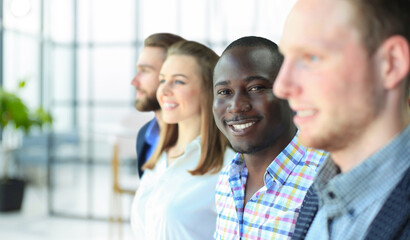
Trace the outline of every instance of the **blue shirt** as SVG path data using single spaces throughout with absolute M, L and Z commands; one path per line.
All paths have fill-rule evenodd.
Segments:
M 145 142 L 149 145 L 146 151 L 145 160 L 144 158 L 144 163 L 150 158 L 154 151 L 157 145 L 159 138 L 159 127 L 158 123 L 155 118 L 149 123 L 147 130 L 145 134 Z
M 306 239 L 322 240 L 333 239 L 363 239 L 371 223 L 394 188 L 403 177 L 406 171 L 410 166 L 409 155 L 410 157 L 410 124 L 405 130 L 388 144 L 368 158 L 356 167 L 345 173 L 340 173 L 340 170 L 330 157 L 326 161 L 320 169 L 314 184 L 319 196 L 319 209 L 306 236 Z

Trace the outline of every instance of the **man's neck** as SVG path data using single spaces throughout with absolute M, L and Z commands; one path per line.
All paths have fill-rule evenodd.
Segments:
M 252 197 L 254 193 L 264 186 L 264 176 L 267 169 L 272 162 L 283 150 L 291 141 L 296 134 L 296 130 L 289 132 L 277 140 L 273 146 L 258 152 L 250 154 L 244 154 L 244 158 L 248 171 L 248 176 L 245 188 L 245 200 L 244 205 L 246 205 L 247 201 Z
M 375 121 L 367 127 L 365 132 L 348 142 L 348 144 L 340 149 L 334 150 L 329 150 L 333 160 L 339 167 L 343 173 L 347 172 L 366 160 L 370 156 L 382 148 L 401 133 L 410 124 L 410 119 L 408 115 L 400 119 L 389 119 L 389 121 Z
M 268 166 L 272 163 L 272 162 L 284 149 L 291 141 L 295 136 L 297 131 L 296 127 L 290 129 L 277 139 L 272 146 L 266 148 L 260 151 L 248 154 L 243 154 L 246 165 L 249 173 L 262 173 L 262 177 Z

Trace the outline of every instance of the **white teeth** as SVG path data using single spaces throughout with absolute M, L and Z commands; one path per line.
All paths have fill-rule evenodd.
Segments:
M 296 112 L 297 116 L 302 117 L 306 117 L 311 116 L 316 112 L 313 110 L 301 110 Z
M 249 122 L 251 123 L 240 124 L 232 125 L 235 130 L 241 130 L 249 127 L 253 125 L 255 122 Z
M 172 108 L 176 106 L 178 104 L 168 103 L 164 103 L 164 108 Z

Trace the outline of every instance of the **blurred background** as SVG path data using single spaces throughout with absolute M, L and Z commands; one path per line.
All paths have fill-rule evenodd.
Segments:
M 153 117 L 152 113 L 137 112 L 134 108 L 135 90 L 129 83 L 136 73 L 135 65 L 144 39 L 152 33 L 161 32 L 175 33 L 187 39 L 201 42 L 215 50 L 219 54 L 232 41 L 245 35 L 257 35 L 279 42 L 285 19 L 295 0 L 67 0 L 0 0 L 0 88 L 18 95 L 30 110 L 41 107 L 53 116 L 53 125 L 34 128 L 26 136 L 20 131 L 11 130 L 16 141 L 11 151 L 5 151 L 5 129 L 1 131 L 3 145 L 0 151 L 1 172 L 8 172 L 9 178 L 23 179 L 25 183 L 21 208 L 13 211 L 0 211 L 0 239 L 132 239 L 128 221 L 132 194 L 115 194 L 112 187 L 115 181 L 125 188 L 136 189 L 138 184 L 136 166 L 135 139 L 139 128 Z M 21 81 L 26 82 L 23 88 L 18 87 Z M 0 203 L 4 197 L 0 190 Z M 113 151 L 116 144 L 118 151 Z

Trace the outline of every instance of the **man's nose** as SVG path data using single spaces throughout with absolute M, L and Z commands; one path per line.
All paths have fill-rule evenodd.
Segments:
M 132 85 L 135 87 L 139 87 L 140 83 L 139 78 L 139 74 L 137 73 L 134 77 L 131 82 L 131 86 Z
M 275 96 L 279 98 L 286 99 L 287 99 L 295 95 L 299 90 L 297 83 L 294 78 L 294 71 L 292 62 L 288 60 L 285 58 L 277 77 L 273 85 L 273 89 L 272 90 Z
M 252 108 L 249 99 L 249 97 L 242 93 L 238 93 L 234 95 L 234 96 L 231 100 L 229 111 L 233 113 L 237 113 L 250 111 Z

